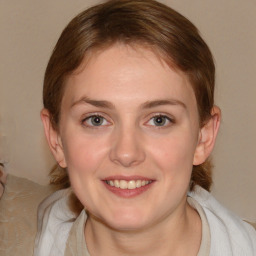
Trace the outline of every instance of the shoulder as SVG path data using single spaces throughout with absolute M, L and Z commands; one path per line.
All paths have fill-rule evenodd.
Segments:
M 76 219 L 77 215 L 72 209 L 71 204 L 73 192 L 69 187 L 68 189 L 59 190 L 54 193 L 45 199 L 40 205 L 38 211 L 38 229 L 35 241 L 35 250 L 34 255 L 38 256 L 55 255 L 64 255 L 66 244 L 67 239 L 72 226 Z
M 8 175 L 3 196 L 0 201 L 0 219 L 1 227 L 0 232 L 1 246 L 1 255 L 33 255 L 33 250 L 34 240 L 37 228 L 37 208 L 41 201 L 53 191 L 47 186 L 42 186 L 36 183 L 23 178 L 15 177 L 17 176 Z
M 219 255 L 224 252 L 227 253 L 224 255 L 232 255 L 236 256 L 243 255 L 253 255 L 256 250 L 256 233 L 255 229 L 232 212 L 227 209 L 218 202 L 210 193 L 198 186 L 197 185 L 194 192 L 190 192 L 189 195 L 197 201 L 202 207 L 205 212 L 209 224 L 211 236 L 211 252 L 214 252 L 213 255 Z M 217 250 L 223 250 L 221 252 Z

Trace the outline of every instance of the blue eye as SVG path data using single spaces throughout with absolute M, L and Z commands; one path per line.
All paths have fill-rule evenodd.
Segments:
M 91 116 L 90 116 L 84 119 L 83 122 L 85 122 L 87 126 L 92 126 L 94 127 L 107 125 L 108 124 L 107 120 L 103 117 L 98 115 L 93 115 Z
M 162 115 L 158 115 L 153 117 L 149 120 L 149 125 L 153 126 L 162 127 L 166 126 L 172 122 L 172 121 L 169 117 Z

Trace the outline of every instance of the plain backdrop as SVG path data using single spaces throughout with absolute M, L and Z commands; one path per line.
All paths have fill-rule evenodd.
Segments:
M 215 150 L 213 154 L 214 164 L 214 179 L 213 194 L 224 204 L 242 217 L 248 220 L 256 222 L 256 89 L 256 77 L 256 2 L 252 0 L 167 0 L 162 1 L 175 9 L 191 20 L 198 28 L 211 49 L 215 58 L 217 70 L 216 104 L 221 107 L 223 116 L 220 132 Z M 41 97 L 44 72 L 51 52 L 61 32 L 70 19 L 87 7 L 100 1 L 86 0 L 46 0 L 42 1 L 26 0 L 0 0 L 0 135 L 0 158 L 6 162 L 8 172 L 44 184 L 48 182 L 48 173 L 54 162 L 49 151 L 44 138 L 42 125 L 39 117 L 42 101 Z

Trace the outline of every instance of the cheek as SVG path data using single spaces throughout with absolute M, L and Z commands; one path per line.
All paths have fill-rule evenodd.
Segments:
M 181 133 L 183 134 L 179 134 L 173 135 L 168 138 L 164 138 L 155 143 L 151 150 L 151 154 L 154 158 L 157 164 L 164 173 L 164 175 L 178 176 L 189 175 L 189 177 L 192 170 L 194 153 L 195 151 L 195 143 L 193 143 L 194 140 L 192 139 L 191 134 Z M 160 145 L 156 147 L 155 145 Z
M 99 193 L 95 189 L 100 181 L 99 180 L 99 176 L 101 167 L 104 163 L 106 158 L 107 142 L 101 138 L 102 139 L 91 138 L 83 136 L 76 135 L 74 136 L 68 136 L 65 138 L 73 138 L 68 140 L 63 143 L 68 172 L 72 187 L 74 192 L 85 207 L 89 210 L 97 206 L 97 202 L 100 197 Z
M 81 174 L 85 174 L 89 172 L 94 172 L 102 162 L 106 154 L 108 146 L 107 142 L 102 138 L 93 137 L 89 136 L 81 136 L 78 134 L 74 136 L 68 136 L 65 138 L 73 138 L 63 142 L 64 149 L 64 153 L 68 169 L 72 172 L 76 172 Z

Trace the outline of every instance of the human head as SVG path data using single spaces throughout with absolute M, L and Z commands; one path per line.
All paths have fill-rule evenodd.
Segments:
M 65 81 L 81 64 L 85 59 L 89 59 L 95 52 L 105 49 L 116 43 L 135 46 L 141 45 L 151 49 L 156 53 L 169 65 L 173 68 L 182 71 L 187 75 L 195 93 L 200 121 L 200 126 L 203 126 L 210 117 L 214 102 L 214 91 L 215 69 L 213 59 L 210 50 L 199 34 L 198 30 L 191 22 L 175 11 L 158 2 L 150 0 L 127 0 L 119 1 L 113 0 L 93 7 L 83 12 L 74 18 L 63 31 L 56 45 L 49 62 L 45 74 L 43 98 L 45 108 L 50 112 L 52 125 L 57 131 L 59 123 L 61 103 L 65 88 Z M 194 166 L 192 174 L 191 190 L 194 184 L 198 184 L 206 189 L 210 189 L 211 181 L 210 168 L 206 168 L 209 162 L 198 166 Z

